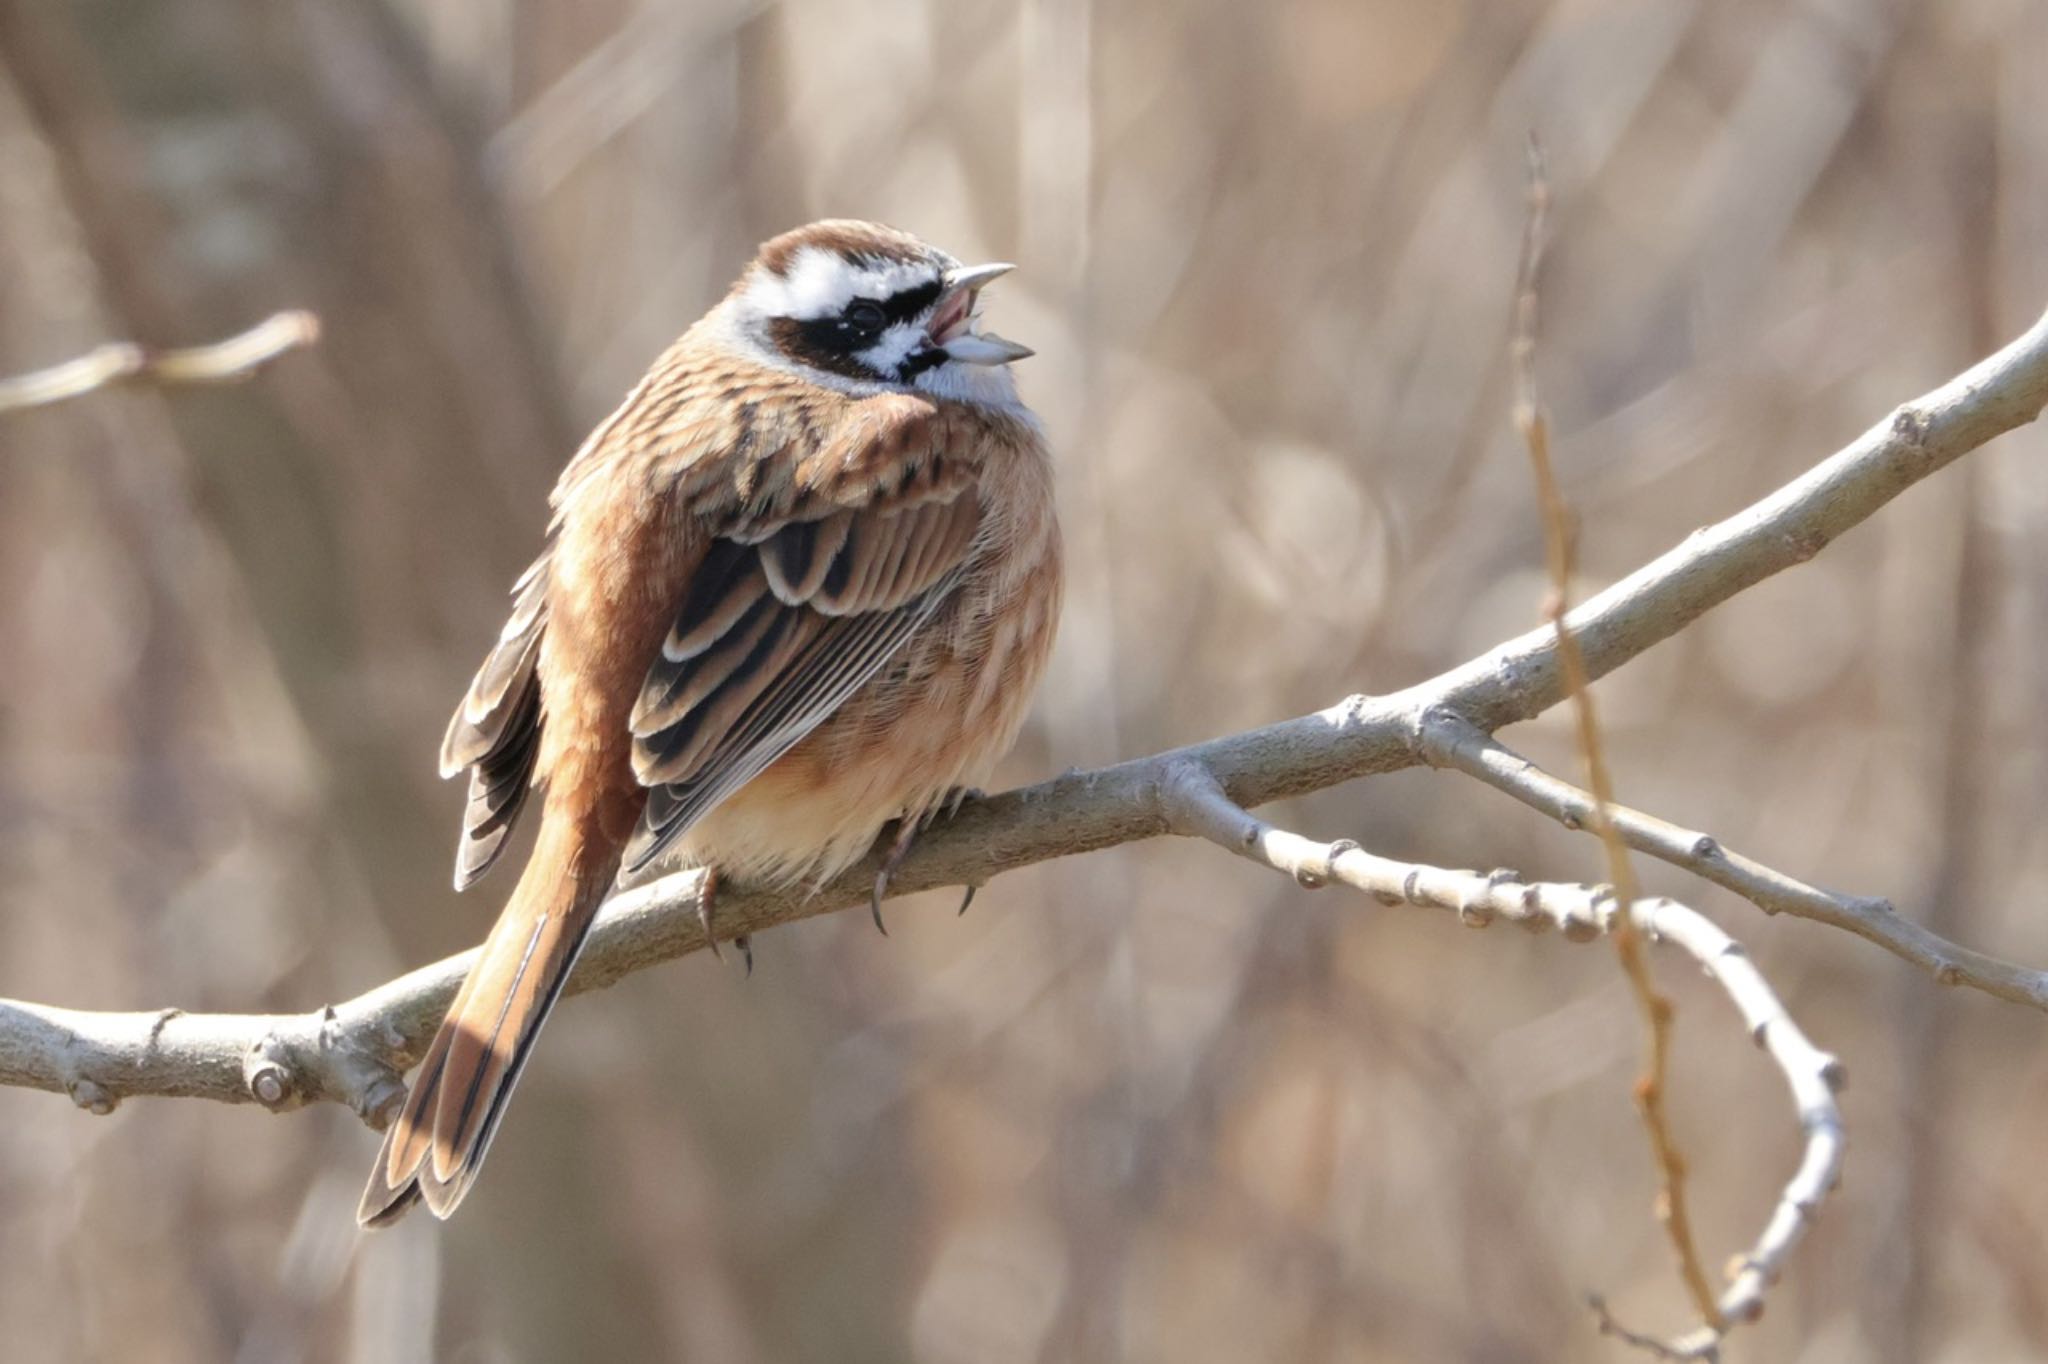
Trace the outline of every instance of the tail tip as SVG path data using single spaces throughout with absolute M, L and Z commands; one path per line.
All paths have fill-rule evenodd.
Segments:
M 374 1171 L 357 1210 L 357 1224 L 364 1229 L 381 1229 L 394 1224 L 422 1199 L 417 1179 L 407 1179 L 401 1187 L 394 1188 L 385 1180 L 382 1160 Z

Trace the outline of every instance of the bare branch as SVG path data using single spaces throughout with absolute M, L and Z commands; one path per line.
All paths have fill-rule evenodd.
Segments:
M 285 353 L 313 344 L 319 337 L 319 322 L 311 312 L 282 311 L 241 333 L 216 343 L 180 349 L 153 350 L 132 342 L 108 343 L 81 357 L 48 368 L 0 380 L 0 413 L 53 404 L 118 384 L 139 382 L 170 386 L 212 386 L 242 381 Z
M 1171 763 L 1158 785 L 1159 800 L 1169 827 L 1291 876 L 1306 888 L 1338 882 L 1368 893 L 1383 903 L 1450 910 L 1465 924 L 1482 927 L 1500 918 L 1536 930 L 1555 928 L 1570 942 L 1633 932 L 1684 951 L 1729 997 L 1748 1030 L 1785 1076 L 1804 1140 L 1802 1157 L 1756 1242 L 1732 1263 L 1727 1286 L 1709 1304 L 1706 1324 L 1671 1342 L 1623 1331 L 1595 1300 L 1603 1328 L 1671 1359 L 1714 1359 L 1729 1324 L 1752 1321 L 1761 1313 L 1765 1295 L 1839 1179 L 1845 1136 L 1836 1094 L 1845 1077 L 1838 1060 L 1810 1044 L 1740 945 L 1703 915 L 1665 897 L 1641 898 L 1623 905 L 1609 888 L 1525 881 L 1517 873 L 1458 871 L 1379 858 L 1348 840 L 1323 843 L 1267 824 L 1232 802 L 1212 776 L 1191 759 Z
M 1887 899 L 1836 893 L 1810 885 L 1726 847 L 1717 838 L 1626 807 L 1610 807 L 1616 828 L 1631 848 L 1681 868 L 1737 894 L 1769 914 L 1783 913 L 1850 931 L 1925 969 L 1940 985 L 1967 985 L 2008 1001 L 2048 1011 L 2048 972 L 2022 967 L 1955 944 L 1898 913 Z M 1457 769 L 1574 829 L 1592 819 L 1592 796 L 1550 773 L 1447 710 L 1425 717 L 1421 736 L 1425 756 L 1432 765 Z

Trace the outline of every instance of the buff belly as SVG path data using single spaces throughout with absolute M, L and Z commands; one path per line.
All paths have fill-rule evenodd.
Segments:
M 682 865 L 711 866 L 743 883 L 822 883 L 861 859 L 890 820 L 931 816 L 961 788 L 981 788 L 1015 740 L 1052 643 L 1058 584 L 1055 569 L 1011 586 L 1021 596 L 998 609 L 985 598 L 966 601 L 911 642 L 906 657 L 860 690 L 804 741 L 692 826 L 677 844 Z

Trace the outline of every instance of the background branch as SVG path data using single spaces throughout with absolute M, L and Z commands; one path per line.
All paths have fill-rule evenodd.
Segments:
M 1557 658 L 1563 674 L 1591 795 L 1590 826 L 1600 842 L 1613 891 L 1621 906 L 1610 933 L 1618 962 L 1634 996 L 1645 1030 L 1644 1061 L 1633 1094 L 1647 1135 L 1658 1180 L 1657 1213 L 1671 1243 L 1681 1278 L 1708 1335 L 1717 1340 L 1724 1323 L 1694 1240 L 1686 1190 L 1687 1165 L 1671 1125 L 1666 1100 L 1674 1009 L 1656 984 L 1631 912 L 1639 892 L 1628 850 L 1614 825 L 1612 782 L 1584 659 L 1567 618 L 1575 566 L 1575 527 L 1556 480 L 1550 455 L 1548 418 L 1539 397 L 1535 367 L 1539 295 L 1549 188 L 1541 145 L 1532 132 L 1528 142 L 1528 205 L 1519 270 L 1511 364 L 1514 391 L 1513 424 L 1524 442 L 1536 488 L 1549 582 L 1544 611 L 1555 632 Z
M 241 333 L 217 342 L 186 348 L 152 349 L 134 342 L 108 343 L 79 358 L 18 376 L 0 378 L 0 413 L 57 403 L 121 383 L 141 382 L 167 386 L 213 386 L 243 381 L 280 356 L 314 343 L 320 334 L 317 317 L 306 310 L 281 311 Z

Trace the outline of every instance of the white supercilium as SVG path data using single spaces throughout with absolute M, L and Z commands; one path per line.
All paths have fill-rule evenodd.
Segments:
M 837 252 L 813 245 L 800 248 L 783 277 L 763 270 L 746 288 L 746 297 L 764 316 L 812 319 L 839 315 L 856 297 L 884 300 L 903 290 L 935 282 L 943 265 L 931 261 L 850 263 Z

